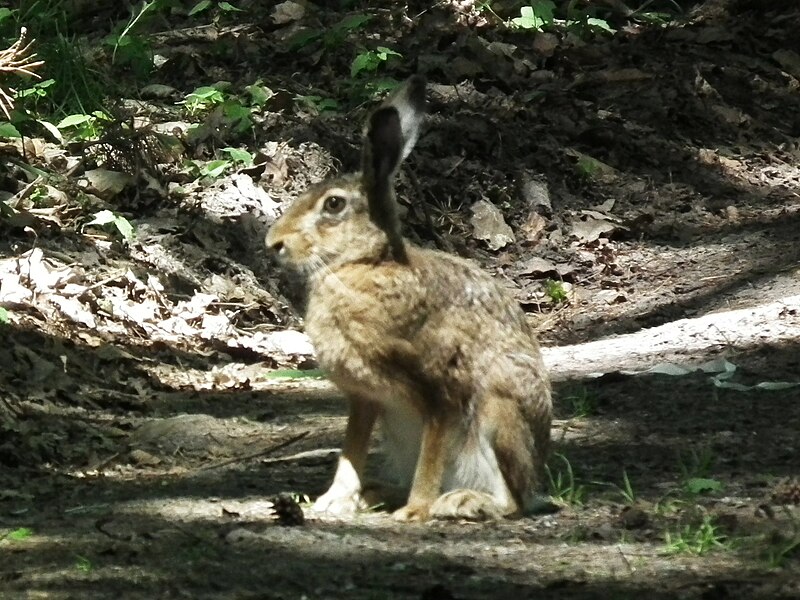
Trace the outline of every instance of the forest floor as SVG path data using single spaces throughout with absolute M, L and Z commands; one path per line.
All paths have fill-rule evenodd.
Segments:
M 165 163 L 158 178 L 138 172 L 117 190 L 111 175 L 89 169 L 92 159 L 74 160 L 74 146 L 29 139 L 26 146 L 3 142 L 2 189 L 17 211 L 0 225 L 0 305 L 7 311 L 0 335 L 0 598 L 643 598 L 800 598 L 800 386 L 800 338 L 770 336 L 776 326 L 797 331 L 800 320 L 800 11 L 794 2 L 705 1 L 668 26 L 644 26 L 622 20 L 616 35 L 591 39 L 504 29 L 469 3 L 370 2 L 372 19 L 334 41 L 315 38 L 299 49 L 291 43 L 307 28 L 329 29 L 359 7 L 258 14 L 252 2 L 220 25 L 164 24 L 151 33 L 155 51 L 167 59 L 151 79 L 163 86 L 124 106 L 182 142 L 182 152 L 203 167 L 226 145 L 260 156 L 252 165 L 193 182 Z M 328 382 L 312 377 L 275 378 L 272 370 L 314 368 L 313 356 L 294 316 L 262 237 L 279 207 L 326 173 L 356 167 L 361 124 L 370 106 L 349 67 L 363 43 L 389 46 L 404 56 L 393 68 L 397 79 L 418 70 L 430 80 L 430 117 L 398 184 L 410 239 L 472 258 L 509 285 L 536 325 L 548 354 L 565 347 L 737 309 L 763 310 L 763 334 L 741 338 L 733 322 L 717 333 L 727 342 L 686 356 L 685 365 L 717 360 L 724 372 L 673 373 L 568 375 L 553 361 L 556 411 L 551 490 L 560 511 L 496 523 L 397 524 L 381 509 L 344 521 L 313 517 L 293 526 L 274 517 L 271 500 L 283 492 L 304 503 L 327 489 L 345 424 L 345 403 Z M 194 115 L 206 128 L 192 139 L 174 98 L 223 79 L 237 92 L 259 79 L 275 93 L 253 116 L 253 129 L 238 130 L 217 110 Z M 137 230 L 127 244 L 112 230 L 87 223 L 100 208 L 124 216 Z M 46 185 L 22 165 L 52 166 L 59 147 L 65 175 Z M 85 25 L 103 34 L 102 14 Z M 662 361 L 656 348 L 642 370 Z

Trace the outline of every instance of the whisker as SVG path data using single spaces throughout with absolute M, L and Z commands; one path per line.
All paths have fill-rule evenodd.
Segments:
M 313 270 L 313 275 L 323 274 L 332 278 L 339 292 L 349 293 L 350 289 L 330 267 L 319 254 L 315 252 L 310 257 L 310 265 Z

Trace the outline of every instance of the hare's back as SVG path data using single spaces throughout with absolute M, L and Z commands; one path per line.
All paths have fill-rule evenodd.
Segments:
M 518 303 L 501 283 L 474 262 L 436 250 L 416 249 L 412 256 L 429 300 L 435 309 L 447 314 L 451 318 L 462 318 L 474 324 L 476 329 L 484 330 L 486 334 L 513 333 L 517 332 L 527 337 L 533 335 L 524 313 Z

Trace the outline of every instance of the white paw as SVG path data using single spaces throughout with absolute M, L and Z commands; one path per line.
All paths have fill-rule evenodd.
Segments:
M 312 507 L 312 511 L 319 514 L 338 517 L 351 516 L 358 512 L 368 508 L 367 503 L 359 492 L 342 492 L 338 490 L 329 490 L 315 501 Z
M 394 520 L 402 522 L 422 522 L 428 520 L 430 512 L 430 506 L 425 504 L 407 504 L 407 505 L 393 512 L 392 516 Z
M 505 512 L 491 495 L 486 493 L 468 489 L 458 489 L 446 493 L 438 498 L 431 509 L 431 516 L 438 519 L 463 519 L 477 521 L 496 520 L 502 518 Z

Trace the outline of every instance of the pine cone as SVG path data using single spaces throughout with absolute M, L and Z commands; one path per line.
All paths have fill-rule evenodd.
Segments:
M 787 505 L 789 504 L 800 505 L 800 479 L 796 478 L 787 478 L 777 483 L 773 489 L 771 496 L 771 500 L 774 504 Z
M 303 525 L 305 521 L 303 511 L 297 501 L 288 494 L 281 494 L 272 499 L 274 514 L 278 523 L 285 526 L 292 526 Z

